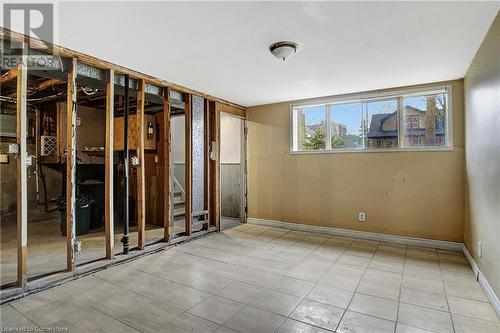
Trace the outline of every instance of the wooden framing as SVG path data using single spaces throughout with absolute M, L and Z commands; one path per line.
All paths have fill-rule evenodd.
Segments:
M 27 287 L 27 169 L 26 165 L 27 155 L 27 135 L 26 131 L 27 125 L 27 69 L 26 64 L 27 44 L 23 43 L 23 60 L 17 70 L 11 71 L 14 78 L 17 77 L 17 122 L 16 126 L 18 151 L 17 158 L 17 255 L 17 285 L 23 289 Z
M 185 152 L 186 156 L 185 175 L 185 235 L 191 235 L 192 227 L 192 126 L 191 94 L 202 96 L 206 101 L 205 113 L 207 122 L 205 130 L 206 145 L 205 149 L 208 168 L 205 169 L 208 189 L 208 204 L 210 227 L 219 227 L 220 211 L 219 183 L 220 179 L 220 111 L 245 118 L 246 112 L 244 107 L 173 83 L 150 76 L 74 51 L 38 40 L 0 27 L 0 39 L 16 42 L 27 41 L 32 48 L 40 47 L 44 52 L 72 60 L 67 76 L 67 103 L 65 111 L 58 104 L 57 121 L 57 137 L 59 141 L 66 130 L 66 146 L 57 144 L 57 156 L 41 158 L 45 162 L 66 162 L 66 220 L 67 270 L 75 274 L 76 212 L 76 148 L 77 88 L 76 81 L 78 61 L 110 72 L 106 88 L 106 97 L 105 198 L 106 259 L 113 259 L 114 236 L 113 223 L 113 153 L 114 149 L 113 140 L 114 82 L 113 75 L 127 74 L 138 80 L 137 103 L 137 114 L 141 119 L 137 124 L 140 135 L 140 144 L 137 150 L 139 161 L 137 169 L 137 201 L 139 248 L 144 250 L 145 242 L 145 161 L 144 157 L 145 135 L 144 121 L 145 93 L 145 81 L 160 87 L 164 90 L 163 108 L 165 112 L 163 122 L 165 128 L 162 140 L 164 151 L 164 241 L 170 242 L 169 226 L 170 222 L 170 141 L 170 125 L 169 88 L 178 91 L 185 95 Z M 26 152 L 27 95 L 27 68 L 21 67 L 8 72 L 0 77 L 0 83 L 5 83 L 17 77 L 17 140 L 19 151 L 17 158 L 17 167 L 18 235 L 18 275 L 17 282 L 20 287 L 26 288 L 27 284 L 27 185 Z M 56 84 L 63 84 L 64 77 L 40 82 L 35 89 L 44 89 Z M 62 112 L 66 112 L 66 127 L 60 124 Z M 215 152 L 215 160 L 209 160 L 210 151 Z M 62 155 L 65 147 L 67 152 L 66 156 Z
M 238 108 L 231 105 L 226 104 L 218 102 L 217 103 L 217 108 L 218 112 L 223 112 L 236 116 L 243 118 L 246 118 L 246 110 L 244 109 Z
M 209 175 L 210 162 L 209 155 L 210 140 L 209 131 L 210 122 L 209 115 L 209 105 L 210 101 L 206 99 L 204 101 L 204 210 L 209 211 L 209 186 L 210 182 Z M 210 219 L 209 214 L 207 214 L 207 221 L 204 221 L 209 223 Z
M 188 237 L 191 233 L 192 225 L 192 125 L 191 98 L 191 94 L 185 94 L 185 232 Z
M 72 65 L 68 73 L 67 86 L 67 107 L 66 148 L 67 152 L 66 157 L 66 228 L 67 250 L 67 270 L 72 272 L 75 268 L 75 260 L 74 251 L 76 240 L 76 150 L 76 138 L 77 134 L 76 129 L 77 107 L 77 88 L 76 84 L 77 66 L 77 60 L 72 58 Z
M 114 176 L 113 160 L 114 126 L 114 83 L 115 79 L 114 70 L 112 69 L 108 71 L 108 80 L 106 84 L 106 121 L 105 166 L 105 224 L 106 246 L 106 259 L 112 259 L 113 255 L 114 245 L 114 192 L 113 184 Z
M 143 79 L 152 84 L 162 87 L 166 87 L 187 94 L 195 94 L 210 100 L 212 100 L 238 109 L 245 110 L 244 107 L 217 97 L 213 96 L 164 80 L 159 79 L 109 62 L 66 48 L 49 43 L 30 36 L 26 36 L 20 33 L 12 31 L 4 27 L 0 27 L 0 39 L 9 40 L 13 42 L 21 42 L 25 39 L 29 41 L 29 45 L 33 48 L 37 48 L 44 51 L 44 52 L 68 58 L 75 58 L 79 61 L 95 67 L 107 70 L 114 69 L 116 73 L 123 74 L 127 74 L 137 79 Z
M 137 158 L 139 159 L 139 163 L 137 166 L 137 215 L 138 237 L 138 245 L 139 249 L 143 250 L 145 245 L 145 172 L 144 135 L 145 135 L 144 124 L 144 104 L 145 92 L 144 90 L 145 82 L 143 78 L 138 81 L 137 102 L 137 107 L 136 116 L 138 121 L 136 121 L 138 140 L 139 145 L 136 149 Z
M 220 212 L 219 208 L 220 196 L 220 135 L 220 114 L 217 110 L 215 101 L 209 101 L 208 105 L 209 131 L 209 136 L 210 152 L 212 156 L 209 161 L 209 216 L 210 226 L 220 229 Z
M 0 84 L 4 84 L 12 80 L 17 78 L 18 74 L 18 70 L 14 69 L 13 69 L 4 74 L 0 77 Z
M 170 238 L 170 234 L 169 230 L 170 226 L 170 113 L 169 96 L 169 92 L 168 88 L 163 88 L 163 132 L 163 137 L 161 138 L 163 146 L 163 216 L 164 236 L 163 241 L 168 242 Z

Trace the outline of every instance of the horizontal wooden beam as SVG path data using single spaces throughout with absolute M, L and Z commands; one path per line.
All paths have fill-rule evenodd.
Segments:
M 1 76 L 0 79 L 0 84 L 4 84 L 16 78 L 17 76 L 17 70 L 11 70 Z
M 236 116 L 244 118 L 246 118 L 246 110 L 237 108 L 234 107 L 226 104 L 221 103 L 217 103 L 217 111 L 227 113 Z
M 20 42 L 27 40 L 32 48 L 46 50 L 47 53 L 58 55 L 62 57 L 78 59 L 76 60 L 98 68 L 106 70 L 113 69 L 116 74 L 127 74 L 132 77 L 138 79 L 142 79 L 149 83 L 162 87 L 166 87 L 184 93 L 193 94 L 239 109 L 245 110 L 245 107 L 229 101 L 206 94 L 200 92 L 177 84 L 148 75 L 93 57 L 82 53 L 49 43 L 30 36 L 26 36 L 20 33 L 12 31 L 4 27 L 0 27 L 0 39 L 7 40 L 13 42 Z
M 55 85 L 65 83 L 61 80 L 57 79 L 48 79 L 48 80 L 38 83 L 34 85 L 29 89 L 31 90 L 30 94 L 33 94 L 41 90 L 43 90 L 52 86 Z

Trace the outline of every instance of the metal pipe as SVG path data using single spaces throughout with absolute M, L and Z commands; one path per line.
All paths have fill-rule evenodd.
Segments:
M 124 145 L 123 154 L 124 176 L 123 206 L 123 224 L 124 228 L 122 241 L 123 245 L 123 253 L 125 254 L 129 253 L 129 153 L 128 130 L 129 102 L 129 75 L 125 74 L 124 106 Z

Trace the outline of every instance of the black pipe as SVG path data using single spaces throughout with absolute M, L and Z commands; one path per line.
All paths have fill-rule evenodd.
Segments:
M 124 176 L 123 206 L 123 224 L 124 228 L 122 241 L 123 245 L 123 253 L 128 255 L 129 251 L 129 154 L 128 131 L 129 100 L 129 76 L 125 73 L 124 108 L 124 147 L 123 154 Z

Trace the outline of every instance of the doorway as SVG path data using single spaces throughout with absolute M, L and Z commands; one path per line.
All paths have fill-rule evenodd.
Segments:
M 220 118 L 220 186 L 221 218 L 220 227 L 222 231 L 242 224 L 246 222 L 246 213 L 247 209 L 246 190 L 246 123 L 245 119 L 222 112 L 221 111 Z

